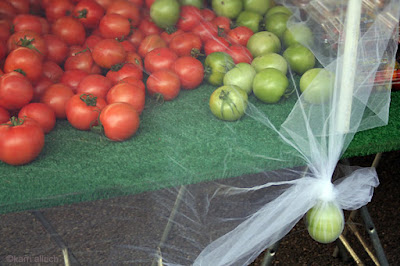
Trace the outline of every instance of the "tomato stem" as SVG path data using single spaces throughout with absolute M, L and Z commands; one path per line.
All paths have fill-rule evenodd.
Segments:
M 116 64 L 112 66 L 111 66 L 110 70 L 116 72 L 120 70 L 124 65 L 124 63 L 118 63 L 120 64 Z
M 87 9 L 81 9 L 83 10 L 79 10 L 78 13 L 79 14 L 76 18 L 80 19 L 81 18 L 86 18 L 88 13 Z
M 19 46 L 28 48 L 33 50 L 41 54 L 43 54 L 32 44 L 35 40 L 34 38 L 30 39 L 25 35 L 24 38 L 20 38 L 18 42 L 15 44 Z
M 88 106 L 96 106 L 97 102 L 97 97 L 92 95 L 93 94 L 85 94 L 85 93 L 80 95 L 80 99 Z
M 11 124 L 10 123 L 11 128 L 13 126 L 18 126 L 23 124 L 25 120 L 15 116 L 14 116 L 10 118 Z
M 20 69 L 15 69 L 14 71 L 19 73 L 25 76 L 26 76 L 26 74 L 23 70 L 19 68 Z

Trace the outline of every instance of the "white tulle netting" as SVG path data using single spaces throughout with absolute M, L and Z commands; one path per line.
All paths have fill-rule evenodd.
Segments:
M 332 73 L 332 96 L 322 104 L 311 104 L 300 91 L 294 74 L 289 70 L 288 76 L 294 85 L 297 100 L 290 113 L 282 124 L 276 125 L 269 120 L 269 115 L 250 103 L 245 113 L 268 130 L 274 131 L 292 156 L 299 158 L 302 166 L 269 171 L 259 170 L 259 175 L 231 177 L 221 173 L 222 180 L 164 189 L 151 194 L 152 210 L 147 210 L 148 214 L 160 227 L 155 237 L 147 236 L 124 247 L 132 252 L 133 256 L 129 262 L 135 264 L 152 265 L 248 265 L 264 250 L 284 237 L 317 202 L 332 202 L 342 210 L 355 210 L 365 205 L 372 199 L 374 187 L 380 184 L 374 168 L 338 167 L 338 162 L 357 132 L 385 125 L 388 121 L 390 98 L 390 89 L 375 86 L 374 79 L 376 72 L 384 65 L 393 67 L 397 46 L 400 1 L 300 1 L 276 1 L 289 8 L 293 13 L 287 24 L 289 29 L 304 25 L 312 29 L 313 42 L 304 43 L 314 54 L 321 66 Z M 262 154 L 255 154 L 235 144 L 227 153 L 225 160 L 230 160 L 229 155 L 235 149 L 242 151 L 243 156 L 253 156 L 255 160 L 285 160 L 286 152 L 281 158 L 271 157 L 267 150 Z M 174 160 L 171 167 L 184 167 Z M 235 135 L 233 126 L 231 139 L 241 139 Z

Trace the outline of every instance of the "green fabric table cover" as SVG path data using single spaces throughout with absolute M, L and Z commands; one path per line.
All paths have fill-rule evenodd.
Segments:
M 125 142 L 112 142 L 97 133 L 80 131 L 73 128 L 65 121 L 58 121 L 54 130 L 47 135 L 44 149 L 36 160 L 27 165 L 15 167 L 0 162 L 0 213 L 5 213 L 50 207 L 73 203 L 133 194 L 175 186 L 243 175 L 302 164 L 296 157 L 286 157 L 289 147 L 283 144 L 274 131 L 247 116 L 236 122 L 224 122 L 215 118 L 210 111 L 208 105 L 209 97 L 215 87 L 203 85 L 195 90 L 181 92 L 177 99 L 161 104 L 148 100 L 141 116 L 141 125 L 135 136 Z M 399 111 L 400 107 L 400 92 L 392 92 L 389 125 L 357 133 L 343 157 L 351 157 L 400 149 L 399 131 L 400 127 Z M 273 124 L 278 126 L 285 120 L 295 102 L 295 96 L 274 105 L 263 104 L 252 95 L 248 98 L 255 106 L 265 112 Z M 286 161 L 260 159 L 258 155 L 262 155 L 286 159 Z

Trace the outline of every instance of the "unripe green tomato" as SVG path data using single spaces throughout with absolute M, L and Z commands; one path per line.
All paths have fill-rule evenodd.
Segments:
M 286 48 L 290 46 L 298 43 L 303 45 L 312 46 L 314 39 L 313 34 L 310 28 L 307 26 L 303 24 L 294 24 L 288 27 L 283 34 L 282 39 L 283 44 Z
M 272 4 L 272 0 L 243 0 L 244 4 L 244 10 L 255 12 L 263 16 L 271 6 Z
M 240 13 L 243 9 L 243 4 L 242 0 L 212 0 L 212 8 L 217 15 L 219 16 L 223 16 L 227 17 L 231 19 L 235 19 Z
M 251 64 L 257 72 L 259 72 L 264 69 L 269 68 L 274 68 L 280 70 L 285 76 L 287 73 L 287 68 L 288 68 L 286 59 L 282 56 L 280 54 L 274 53 L 270 53 L 268 54 L 262 55 L 257 57 L 253 59 Z
M 171 26 L 175 25 L 179 18 L 180 14 L 180 5 L 178 1 L 176 0 L 157 0 L 151 5 L 150 10 L 150 16 L 151 18 L 157 26 L 164 29 Z
M 287 61 L 293 71 L 301 75 L 307 71 L 315 66 L 315 57 L 313 53 L 306 47 L 302 45 L 298 44 L 294 44 L 286 49 L 283 54 L 283 56 Z
M 287 28 L 286 24 L 290 16 L 284 13 L 277 13 L 265 18 L 264 21 L 266 30 L 275 34 L 278 38 L 282 39 L 283 35 Z
M 306 223 L 307 229 L 311 237 L 315 240 L 321 243 L 330 243 L 334 241 L 339 237 L 342 232 L 344 228 L 344 218 L 343 211 L 333 202 L 328 202 L 320 201 L 312 208 L 307 212 L 306 217 Z
M 224 52 L 213 52 L 207 56 L 204 62 L 205 74 L 205 79 L 211 84 L 217 86 L 221 86 L 223 83 L 223 79 L 225 74 L 231 69 L 235 66 L 235 64 L 231 56 Z
M 237 18 L 236 21 L 237 26 L 245 26 L 249 28 L 255 33 L 259 31 L 260 27 L 260 23 L 262 20 L 262 16 L 256 12 L 248 11 L 245 10 L 240 13 Z
M 270 53 L 279 53 L 281 50 L 281 43 L 278 37 L 274 34 L 270 32 L 266 31 L 259 31 L 261 32 L 254 33 L 249 39 L 247 43 L 247 47 L 253 56 L 253 58 L 257 57 L 258 56 Z
M 325 69 L 321 68 L 314 68 L 305 72 L 300 79 L 299 86 L 305 100 L 310 103 L 315 104 L 321 104 L 328 101 L 333 93 L 335 78 L 333 73 Z
M 266 14 L 265 15 L 266 18 L 274 14 L 279 13 L 283 13 L 289 15 L 289 16 L 293 14 L 292 13 L 290 9 L 289 9 L 284 6 L 277 5 L 277 6 L 272 7 L 269 9 L 268 10 Z
M 202 9 L 204 4 L 203 0 L 179 0 L 179 2 L 181 6 L 185 5 L 189 5 L 197 7 L 201 9 Z
M 214 91 L 210 97 L 209 105 L 212 113 L 218 118 L 225 121 L 234 121 L 240 119 L 244 115 L 246 108 L 247 110 L 248 98 L 247 93 L 241 89 L 237 86 L 233 85 L 225 85 L 218 88 Z
M 281 99 L 289 85 L 289 82 L 286 76 L 280 71 L 276 69 L 272 68 L 266 68 L 257 73 L 254 78 L 253 83 L 253 92 L 256 97 L 260 100 L 266 103 L 276 103 Z
M 223 82 L 224 85 L 235 85 L 239 87 L 249 95 L 252 91 L 253 80 L 256 73 L 255 69 L 249 64 L 247 63 L 237 63 L 236 66 L 227 72 L 224 77 Z

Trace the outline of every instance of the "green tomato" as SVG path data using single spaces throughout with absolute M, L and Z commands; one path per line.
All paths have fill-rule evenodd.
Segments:
M 197 7 L 201 9 L 204 7 L 204 4 L 203 0 L 179 0 L 179 2 L 181 6 L 185 5 L 189 5 Z
M 274 34 L 270 32 L 266 31 L 259 31 L 261 32 L 254 33 L 249 39 L 247 45 L 247 47 L 253 56 L 253 58 L 257 57 L 258 56 L 270 53 L 279 53 L 281 49 L 281 43 L 278 37 Z
M 212 8 L 217 15 L 219 16 L 223 16 L 227 17 L 231 19 L 235 19 L 240 13 L 243 9 L 243 4 L 242 0 L 212 0 Z
M 286 49 L 283 54 L 283 56 L 287 61 L 292 70 L 298 74 L 302 75 L 304 73 L 308 70 L 314 67 L 315 63 L 315 57 L 313 53 L 306 47 L 300 44 L 294 44 Z
M 300 24 L 294 24 L 290 26 L 284 32 L 282 37 L 282 41 L 285 47 L 288 47 L 294 44 L 298 43 L 303 45 L 310 46 L 313 44 L 313 34 L 311 30 L 308 26 L 298 23 Z
M 278 38 L 282 39 L 283 35 L 287 28 L 286 24 L 290 16 L 284 13 L 278 13 L 265 17 L 264 21 L 265 25 L 265 29 L 275 34 Z
M 284 6 L 278 6 L 280 5 L 272 7 L 269 9 L 268 9 L 267 13 L 265 15 L 266 18 L 274 14 L 278 13 L 282 13 L 286 14 L 290 16 L 292 15 L 292 13 L 289 9 Z
M 315 104 L 320 104 L 328 101 L 332 94 L 334 87 L 335 78 L 333 73 L 325 69 L 321 68 L 314 68 L 305 72 L 300 79 L 299 86 L 305 100 L 310 103 Z
M 252 60 L 251 64 L 257 72 L 259 72 L 264 69 L 269 68 L 274 68 L 280 70 L 285 76 L 287 73 L 287 68 L 288 68 L 286 59 L 282 56 L 280 54 L 274 53 L 270 53 L 268 54 L 267 54 L 256 57 Z
M 255 75 L 253 82 L 253 92 L 256 97 L 260 100 L 266 103 L 275 103 L 279 101 L 284 94 L 289 84 L 288 78 L 280 71 L 276 69 L 272 68 L 267 68 L 262 70 Z
M 306 221 L 307 229 L 311 237 L 315 240 L 321 243 L 330 243 L 334 241 L 339 237 L 343 230 L 344 226 L 344 219 L 343 212 L 335 203 L 331 202 L 326 202 L 320 201 L 312 208 L 307 212 L 306 217 Z
M 258 32 L 260 28 L 260 23 L 262 20 L 262 15 L 252 11 L 247 11 L 245 10 L 240 13 L 237 18 L 236 21 L 237 26 L 245 26 L 249 28 L 254 32 Z
M 263 16 L 271 6 L 272 5 L 271 0 L 243 0 L 244 6 L 244 10 L 255 12 Z
M 248 98 L 247 93 L 241 89 L 237 86 L 233 85 L 225 85 L 218 88 L 214 91 L 210 97 L 209 104 L 211 112 L 218 118 L 222 120 L 229 121 L 234 121 L 240 119 L 244 115 L 246 108 L 247 110 Z
M 150 10 L 150 16 L 154 23 L 161 28 L 165 29 L 166 28 L 175 25 L 179 18 L 180 14 L 180 5 L 178 1 L 176 0 L 157 0 L 151 5 Z
M 231 56 L 224 52 L 213 52 L 207 56 L 204 63 L 205 71 L 205 79 L 211 84 L 217 86 L 221 86 L 223 83 L 223 79 L 225 74 L 231 69 L 235 66 L 235 64 Z
M 238 63 L 235 67 L 228 71 L 225 75 L 223 79 L 223 84 L 226 85 L 235 85 L 239 87 L 249 95 L 252 91 L 252 87 L 254 76 L 256 75 L 256 71 L 255 70 L 250 64 L 246 63 Z

